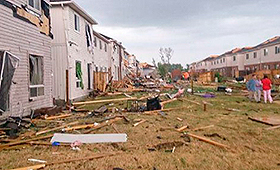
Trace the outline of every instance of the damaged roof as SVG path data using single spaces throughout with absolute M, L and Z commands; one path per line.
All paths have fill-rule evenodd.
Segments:
M 74 1 L 70 0 L 50 0 L 50 2 L 52 6 L 61 5 L 67 5 L 69 6 L 74 10 L 80 15 L 85 18 L 88 22 L 93 25 L 97 25 L 98 24 L 87 12 L 76 3 Z

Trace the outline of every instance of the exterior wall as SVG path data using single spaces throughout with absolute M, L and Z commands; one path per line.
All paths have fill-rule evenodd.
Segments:
M 93 87 L 93 69 L 94 55 L 88 46 L 87 48 L 85 25 L 88 24 L 91 28 L 91 25 L 81 16 L 77 13 L 71 8 L 67 6 L 62 7 L 60 6 L 52 6 L 51 11 L 52 18 L 58 18 L 53 20 L 53 29 L 54 35 L 59 35 L 53 42 L 52 52 L 54 60 L 53 66 L 55 69 L 55 80 L 59 80 L 55 84 L 55 95 L 56 99 L 66 100 L 66 70 L 69 70 L 69 99 L 74 100 L 82 98 L 88 95 Z M 84 88 L 76 87 L 77 78 L 76 77 L 76 61 L 81 61 L 82 77 Z M 80 30 L 79 32 L 75 30 L 74 21 L 74 14 L 79 15 L 80 26 Z M 89 87 L 88 74 L 88 63 L 90 67 L 90 85 Z M 91 36 L 93 36 L 91 31 Z
M 98 68 L 98 72 L 108 72 L 108 70 L 110 66 L 110 62 L 109 60 L 110 56 L 109 43 L 100 38 L 95 35 L 93 36 L 96 37 L 96 45 L 94 49 L 94 67 L 95 67 L 94 71 L 96 71 L 96 67 Z M 107 47 L 107 51 L 105 51 L 105 43 Z M 101 42 L 102 47 L 100 49 L 100 40 Z
M 73 10 L 70 8 L 68 8 L 69 12 L 68 13 L 69 24 L 68 33 L 69 37 L 67 42 L 71 41 L 75 43 L 70 46 L 68 51 L 69 57 L 69 69 L 70 85 L 69 83 L 70 89 L 70 100 L 78 99 L 88 95 L 91 90 L 89 90 L 93 88 L 93 83 L 88 88 L 88 72 L 87 65 L 91 63 L 91 71 L 89 72 L 93 73 L 92 68 L 92 64 L 94 60 L 94 56 L 92 52 L 88 49 L 86 42 L 86 33 L 85 29 L 86 23 L 90 25 L 83 17 L 79 15 Z M 84 88 L 77 88 L 76 85 L 77 80 L 76 77 L 76 71 L 75 64 L 76 66 L 76 61 L 80 61 L 81 62 L 83 85 L 84 83 Z M 75 28 L 74 23 L 74 14 L 78 15 L 80 17 L 80 32 L 78 32 L 73 28 Z M 92 82 L 93 82 L 93 75 L 92 73 L 90 78 Z
M 250 68 L 257 67 L 261 69 L 269 69 L 265 66 L 269 66 L 271 69 L 275 69 L 275 67 L 280 61 L 280 53 L 276 54 L 275 53 L 275 47 L 280 47 L 280 43 L 276 43 L 278 44 L 272 44 L 258 49 L 252 50 L 249 51 L 244 54 L 244 64 L 246 69 Z M 268 49 L 268 55 L 265 56 L 264 53 L 264 49 Z M 257 53 L 257 57 L 255 59 L 254 57 L 254 53 Z M 246 58 L 247 53 L 249 55 L 249 59 Z M 249 67 L 250 66 L 252 67 Z
M 52 59 L 53 72 L 54 76 L 53 91 L 54 98 L 57 100 L 66 100 L 66 71 L 69 67 L 68 58 L 68 45 L 67 41 L 68 37 L 68 32 L 66 28 L 68 28 L 69 23 L 67 22 L 68 20 L 67 15 L 68 17 L 68 8 L 70 7 L 65 7 L 64 11 L 60 6 L 53 6 L 51 9 L 51 20 L 52 30 L 54 35 L 54 39 L 52 41 L 51 53 Z
M 0 50 L 6 50 L 20 58 L 19 66 L 16 70 L 12 81 L 17 83 L 11 85 L 10 94 L 10 112 L 6 112 L 3 116 L 16 116 L 29 115 L 32 110 L 44 107 L 48 107 L 53 106 L 52 99 L 52 74 L 51 53 L 50 55 L 51 47 L 51 38 L 45 35 L 40 33 L 39 29 L 35 26 L 17 18 L 13 17 L 13 12 L 10 8 L 0 5 Z M 33 99 L 32 101 L 30 100 L 29 89 L 29 55 L 31 54 L 39 55 L 43 57 L 44 68 L 44 95 Z M 15 1 L 9 1 L 13 2 L 17 5 L 26 5 L 27 1 L 19 0 Z

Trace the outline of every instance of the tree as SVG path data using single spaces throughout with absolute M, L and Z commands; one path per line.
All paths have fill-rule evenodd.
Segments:
M 155 68 L 157 68 L 156 62 L 154 58 L 152 58 L 152 62 Z
M 163 64 L 170 64 L 171 59 L 174 53 L 174 50 L 173 49 L 169 47 L 170 48 L 160 48 L 159 53 L 161 60 Z

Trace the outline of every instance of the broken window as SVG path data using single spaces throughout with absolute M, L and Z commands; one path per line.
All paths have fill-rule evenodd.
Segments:
M 80 32 L 80 19 L 78 15 L 74 14 L 74 18 L 75 30 L 79 32 Z
M 280 47 L 275 46 L 275 54 L 279 54 L 280 52 Z
M 81 61 L 76 61 L 76 87 L 79 88 L 83 89 L 84 88 L 82 76 Z
M 236 61 L 236 56 L 233 56 L 233 61 Z
M 264 56 L 267 56 L 268 54 L 268 49 L 264 49 Z
M 43 57 L 40 56 L 30 55 L 29 60 L 29 67 L 30 87 L 29 85 L 30 93 L 30 97 L 34 97 L 43 96 L 44 94 L 44 80 L 43 82 L 44 76 L 43 72 L 44 68 L 43 61 Z
M 87 24 L 86 23 L 85 32 L 86 30 L 86 35 L 87 47 L 90 47 L 92 44 L 91 30 L 89 25 Z
M 41 0 L 28 0 L 28 5 L 33 8 L 39 11 L 41 11 Z
M 9 110 L 9 93 L 11 85 L 12 85 L 12 81 L 15 70 L 18 65 L 19 60 L 17 57 L 6 51 L 0 51 L 0 97 L 0 113 L 2 113 Z

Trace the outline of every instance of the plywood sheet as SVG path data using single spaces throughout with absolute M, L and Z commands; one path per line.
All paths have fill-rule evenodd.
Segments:
M 252 118 L 254 117 L 249 117 L 249 119 L 257 122 L 263 123 L 269 125 L 275 126 L 280 125 L 280 117 L 258 117 Z

